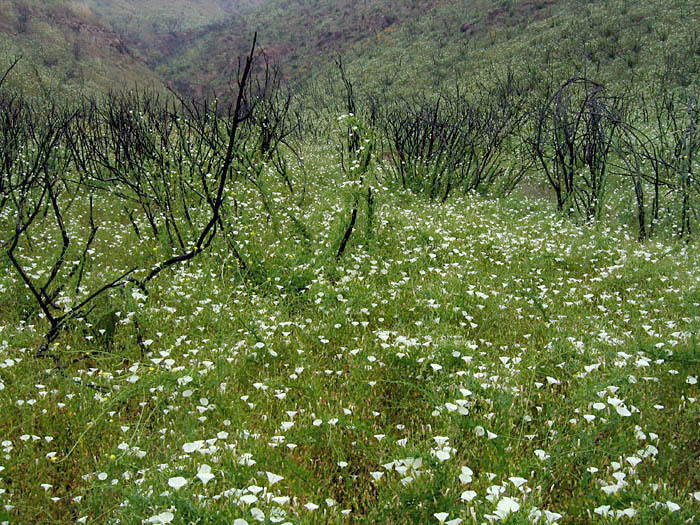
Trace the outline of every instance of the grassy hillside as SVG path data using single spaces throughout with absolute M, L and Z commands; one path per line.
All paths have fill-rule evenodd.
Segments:
M 432 9 L 436 2 L 369 1 L 365 2 L 317 0 L 310 2 L 295 0 L 270 0 L 246 14 L 197 31 L 185 32 L 177 37 L 183 41 L 167 56 L 163 56 L 158 70 L 185 90 L 202 93 L 207 90 L 218 90 L 228 82 L 231 72 L 235 67 L 238 55 L 246 52 L 254 31 L 258 32 L 260 44 L 272 61 L 282 66 L 288 79 L 295 81 L 307 78 L 316 67 L 328 63 L 334 56 L 348 52 L 353 46 L 391 27 L 396 27 L 406 20 L 419 18 Z
M 211 0 L 168 2 L 123 0 L 70 2 L 54 0 L 46 2 L 12 0 L 0 15 L 1 48 L 5 58 L 24 51 L 36 72 L 25 72 L 52 84 L 107 86 L 112 78 L 143 79 L 151 83 L 156 76 L 173 83 L 182 93 L 202 95 L 225 91 L 239 56 L 245 53 L 255 30 L 268 57 L 282 68 L 286 78 L 296 84 L 326 77 L 335 57 L 342 54 L 351 76 L 361 88 L 411 96 L 416 90 L 434 91 L 436 87 L 488 77 L 506 67 L 556 78 L 583 72 L 601 82 L 644 84 L 663 75 L 674 86 L 697 82 L 700 65 L 699 15 L 688 0 L 628 2 L 624 0 L 581 2 L 570 0 L 427 0 L 411 2 L 388 0 L 343 1 L 253 0 L 242 2 Z M 146 63 L 153 73 L 147 73 L 140 62 Z
M 527 68 L 560 76 L 585 71 L 603 81 L 623 82 L 632 79 L 645 82 L 652 76 L 667 71 L 675 84 L 687 84 L 697 78 L 700 64 L 699 14 L 687 0 L 630 2 L 615 0 L 580 3 L 568 0 L 516 0 L 505 2 L 486 0 L 458 0 L 411 2 L 392 2 L 372 0 L 357 2 L 270 0 L 247 15 L 230 22 L 182 35 L 188 42 L 163 58 L 160 71 L 185 89 L 196 90 L 218 88 L 224 85 L 237 55 L 245 50 L 253 31 L 257 30 L 267 53 L 282 66 L 288 78 L 299 82 L 324 69 L 338 55 L 344 55 L 354 78 L 364 85 L 409 94 L 417 89 L 433 89 L 457 78 L 470 79 L 480 75 L 489 76 L 494 68 L 511 66 L 521 70 Z
M 586 75 L 606 84 L 620 85 L 627 82 L 644 83 L 664 74 L 673 85 L 697 84 L 700 71 L 700 13 L 687 1 L 662 2 L 656 1 L 631 2 L 612 0 L 603 2 L 533 1 L 493 3 L 484 1 L 479 8 L 471 10 L 454 3 L 443 4 L 414 28 L 406 27 L 359 51 L 355 61 L 355 73 L 365 81 L 396 82 L 406 93 L 416 85 L 435 86 L 455 78 L 467 79 L 471 76 L 488 77 L 493 70 L 511 67 L 517 71 L 531 70 L 538 73 L 562 78 L 573 74 Z M 392 70 L 391 64 L 403 64 Z M 476 7 L 476 2 L 468 2 L 469 6 Z
M 118 86 L 125 87 L 136 85 L 160 85 L 160 80 L 143 61 L 137 59 L 118 34 L 104 26 L 98 18 L 82 4 L 58 1 L 7 0 L 0 11 L 0 64 L 7 67 L 14 57 L 22 56 L 22 60 L 8 80 L 9 84 L 21 89 L 28 94 L 86 92 L 103 92 Z

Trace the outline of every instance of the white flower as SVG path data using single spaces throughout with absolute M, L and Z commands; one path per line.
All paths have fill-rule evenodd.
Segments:
M 524 478 L 520 477 L 510 477 L 509 480 L 517 488 L 526 483 L 528 481 Z
M 641 459 L 635 456 L 631 456 L 626 458 L 626 461 L 631 464 L 633 468 L 634 467 L 642 461 Z
M 461 468 L 461 473 L 459 477 L 459 480 L 464 484 L 470 483 L 473 479 L 473 471 L 468 467 L 465 466 Z
M 204 444 L 204 441 L 199 440 L 201 441 L 197 441 L 189 443 L 185 443 L 183 446 L 183 451 L 186 453 L 192 453 L 202 448 Z
M 545 451 L 541 449 L 538 449 L 534 451 L 534 452 L 537 458 L 541 460 L 545 460 L 549 458 L 550 456 Z
M 626 517 L 632 518 L 637 515 L 637 511 L 633 508 L 629 508 L 625 509 L 616 511 L 616 516 L 617 518 Z
M 545 509 L 544 511 L 546 519 L 548 523 L 551 523 L 555 522 L 563 517 L 562 514 L 551 512 Z
M 612 508 L 608 505 L 604 505 L 598 507 L 594 509 L 594 513 L 595 513 L 602 516 L 608 516 L 610 512 L 610 508 Z
M 168 481 L 168 485 L 172 488 L 176 490 L 180 489 L 181 488 L 187 484 L 187 480 L 183 477 L 179 476 L 178 477 L 174 477 L 169 479 Z
M 616 483 L 618 484 L 609 485 L 601 487 L 601 490 L 605 492 L 607 494 L 614 494 L 624 487 L 624 483 Z
M 616 411 L 620 416 L 625 417 L 629 417 L 632 415 L 625 405 L 619 405 L 615 407 Z
M 211 473 L 211 468 L 208 464 L 204 464 L 200 466 L 196 477 L 200 479 L 205 486 L 209 481 L 215 477 L 215 475 Z
M 463 501 L 468 502 L 472 501 L 477 495 L 477 493 L 476 492 L 472 490 L 468 490 L 468 491 L 463 492 L 460 497 Z
M 173 513 L 169 511 L 165 511 L 165 512 L 155 515 L 148 519 L 146 522 L 160 525 L 164 525 L 169 523 L 173 521 L 174 517 Z
M 509 497 L 505 497 L 498 502 L 495 514 L 501 518 L 501 519 L 505 519 L 509 514 L 516 512 L 520 509 L 520 505 L 518 501 L 514 499 Z
M 441 461 L 445 461 L 449 459 L 450 455 L 448 451 L 444 449 L 441 449 L 434 452 L 435 457 Z
M 670 512 L 675 512 L 681 509 L 681 507 L 677 504 L 673 502 L 669 501 L 667 501 L 666 504 L 667 507 Z
M 268 481 L 269 485 L 273 485 L 284 479 L 283 477 L 276 474 L 270 472 L 266 472 L 266 474 Z
M 257 496 L 256 496 L 252 494 L 247 494 L 240 497 L 239 501 L 245 504 L 249 505 L 254 503 L 258 500 Z

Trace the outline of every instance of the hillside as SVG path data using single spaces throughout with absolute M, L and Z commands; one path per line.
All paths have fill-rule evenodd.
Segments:
M 180 32 L 175 40 L 180 44 L 172 47 L 169 54 L 164 54 L 157 65 L 159 72 L 171 80 L 184 91 L 200 94 L 210 91 L 219 91 L 227 82 L 240 54 L 247 50 L 254 31 L 258 32 L 260 45 L 272 62 L 282 66 L 288 79 L 295 82 L 305 79 L 318 67 L 328 63 L 334 57 L 347 52 L 384 31 L 389 31 L 409 20 L 421 19 L 437 5 L 437 1 L 405 2 L 396 0 L 356 2 L 351 0 L 330 1 L 320 0 L 309 2 L 298 0 L 269 0 L 249 12 L 203 28 Z
M 17 56 L 22 56 L 21 61 L 8 79 L 9 84 L 21 89 L 28 94 L 86 92 L 104 92 L 117 86 L 148 85 L 161 85 L 160 80 L 143 61 L 138 59 L 118 34 L 107 27 L 88 9 L 81 4 L 58 1 L 44 1 L 8 0 L 0 11 L 0 64 L 7 65 Z
M 87 8 L 106 25 L 113 29 L 139 56 L 153 66 L 161 63 L 165 56 L 172 54 L 174 48 L 181 48 L 189 42 L 191 33 L 241 16 L 262 5 L 265 0 L 177 0 L 166 2 L 155 0 L 138 1 L 134 0 L 117 0 L 106 2 L 102 0 L 84 0 L 83 5 Z
M 122 35 L 132 35 L 137 38 L 147 34 L 167 32 L 175 32 L 202 26 L 220 21 L 230 16 L 244 12 L 261 3 L 261 0 L 173 0 L 166 3 L 159 0 L 147 0 L 143 1 L 131 0 L 83 0 L 82 3 Z
M 365 85 L 410 94 L 418 88 L 431 89 L 457 77 L 468 78 L 508 65 L 561 75 L 586 71 L 604 81 L 642 80 L 664 71 L 679 85 L 692 83 L 700 70 L 700 38 L 696 29 L 700 24 L 700 16 L 687 0 L 670 2 L 648 1 L 631 3 L 621 0 L 582 3 L 569 0 L 457 0 L 404 2 L 371 0 L 363 2 L 339 1 L 268 0 L 252 11 L 229 21 L 183 32 L 178 37 L 182 45 L 161 56 L 158 71 L 185 91 L 199 93 L 220 88 L 228 81 L 236 57 L 245 50 L 254 31 L 258 31 L 261 44 L 268 55 L 281 66 L 290 80 L 300 82 L 320 73 L 339 55 L 343 55 L 354 77 Z
M 201 96 L 225 91 L 240 55 L 246 52 L 256 30 L 261 47 L 272 62 L 280 65 L 286 79 L 295 85 L 326 77 L 336 57 L 342 55 L 353 80 L 364 89 L 407 95 L 451 83 L 490 76 L 495 69 L 508 67 L 541 75 L 560 77 L 584 72 L 602 82 L 646 82 L 663 75 L 676 86 L 696 82 L 700 71 L 700 16 L 689 0 L 631 2 L 615 0 L 582 3 L 571 0 L 417 0 L 409 2 L 394 0 L 310 0 L 179 0 L 171 2 L 125 0 L 68 2 L 56 0 L 45 2 L 12 0 L 0 14 L 0 51 L 5 63 L 18 54 L 25 55 L 23 76 L 29 84 L 98 90 L 113 86 L 113 80 L 151 84 L 162 78 L 184 94 Z
M 700 17 L 687 1 L 666 2 L 646 1 L 632 3 L 621 0 L 582 3 L 564 0 L 547 1 L 527 0 L 519 2 L 482 2 L 477 10 L 460 9 L 457 2 L 444 4 L 430 17 L 423 19 L 414 30 L 407 26 L 384 38 L 384 42 L 371 43 L 357 53 L 354 63 L 357 75 L 378 85 L 386 84 L 387 64 L 403 64 L 390 70 L 394 76 L 388 80 L 409 91 L 419 83 L 427 87 L 434 87 L 452 79 L 491 75 L 494 69 L 512 68 L 516 70 L 545 76 L 564 77 L 576 74 L 590 76 L 601 82 L 613 84 L 628 82 L 645 83 L 663 74 L 676 86 L 697 83 L 700 70 L 700 36 L 697 31 Z

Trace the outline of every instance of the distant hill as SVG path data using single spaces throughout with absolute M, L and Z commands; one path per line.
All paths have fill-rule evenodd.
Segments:
M 198 94 L 220 90 L 229 80 L 238 58 L 248 47 L 254 32 L 258 32 L 260 44 L 271 61 L 282 66 L 287 78 L 294 81 L 304 79 L 318 67 L 328 63 L 335 56 L 346 53 L 380 34 L 394 30 L 411 20 L 420 20 L 439 4 L 439 0 L 363 0 L 266 0 L 255 8 L 222 22 L 178 35 L 180 46 L 173 46 L 170 55 L 164 55 L 160 66 L 162 72 L 183 90 Z
M 83 0 L 79 2 L 90 9 L 103 20 L 122 33 L 128 33 L 139 35 L 163 32 L 175 32 L 195 28 L 222 21 L 228 17 L 245 13 L 263 4 L 265 0 L 170 0 L 166 1 L 160 0 Z
M 265 0 L 170 0 L 166 1 L 158 0 L 82 0 L 82 5 L 89 9 L 106 25 L 116 31 L 125 42 L 151 63 L 157 62 L 163 54 L 168 54 L 168 50 L 173 44 L 172 40 L 187 39 L 188 32 L 217 24 L 249 12 L 263 4 Z
M 185 92 L 195 94 L 221 90 L 228 82 L 237 57 L 246 50 L 254 31 L 259 32 L 259 41 L 268 56 L 282 67 L 288 79 L 297 82 L 322 73 L 338 55 L 343 55 L 353 76 L 364 85 L 407 94 L 419 89 L 430 89 L 456 78 L 472 78 L 506 66 L 518 69 L 528 68 L 561 76 L 584 72 L 606 82 L 639 81 L 653 76 L 666 75 L 670 81 L 682 85 L 697 80 L 700 70 L 700 13 L 694 1 L 614 0 L 581 2 L 577 0 L 266 0 L 224 21 L 180 32 L 154 64 L 158 71 Z
M 239 55 L 246 51 L 254 31 L 258 31 L 260 43 L 270 59 L 281 66 L 287 78 L 296 83 L 325 73 L 337 55 L 343 55 L 350 72 L 363 86 L 409 94 L 417 89 L 432 89 L 448 81 L 490 75 L 498 68 L 530 69 L 559 76 L 585 73 L 606 82 L 638 81 L 665 74 L 673 82 L 682 85 L 694 81 L 700 71 L 700 12 L 690 0 L 674 0 L 670 2 L 613 0 L 582 2 L 575 0 L 426 0 L 422 1 L 370 0 L 263 0 L 219 22 L 183 30 L 162 40 L 162 47 L 150 57 L 154 69 L 185 93 L 199 95 L 224 90 Z
M 32 95 L 45 93 L 102 92 L 119 87 L 132 86 L 136 84 L 162 86 L 161 80 L 144 61 L 137 58 L 129 47 L 116 32 L 103 24 L 99 18 L 83 4 L 51 0 L 4 0 L 0 15 L 0 69 L 8 65 L 14 57 L 21 56 L 22 60 L 8 78 L 8 85 L 19 88 Z
M 60 85 L 98 89 L 138 81 L 149 83 L 165 81 L 186 95 L 198 96 L 223 92 L 230 81 L 239 56 L 247 52 L 253 33 L 257 30 L 261 47 L 271 61 L 281 66 L 285 78 L 294 84 L 326 76 L 336 56 L 342 55 L 352 78 L 364 88 L 407 95 L 419 90 L 433 90 L 447 83 L 485 78 L 506 67 L 536 75 L 564 76 L 584 73 L 606 83 L 643 82 L 661 78 L 676 85 L 696 84 L 700 75 L 700 13 L 695 0 L 594 0 L 583 2 L 579 0 L 171 0 L 85 0 L 81 2 L 5 0 L 9 7 L 0 11 L 0 52 L 6 61 L 17 52 L 26 55 L 24 75 Z

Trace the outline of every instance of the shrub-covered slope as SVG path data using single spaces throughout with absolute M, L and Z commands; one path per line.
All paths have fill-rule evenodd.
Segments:
M 24 54 L 26 85 L 112 87 L 115 79 L 150 83 L 158 76 L 186 94 L 202 95 L 225 91 L 240 56 L 248 50 L 254 31 L 270 61 L 280 65 L 287 79 L 295 84 L 323 76 L 341 54 L 351 75 L 362 87 L 407 95 L 421 89 L 431 90 L 460 80 L 491 76 L 494 70 L 506 67 L 560 77 L 583 73 L 607 84 L 631 81 L 641 85 L 661 75 L 676 86 L 696 82 L 700 68 L 699 14 L 690 0 L 628 2 L 623 0 L 580 2 L 569 0 L 427 0 L 406 2 L 393 0 L 348 1 L 252 0 L 238 2 L 221 0 L 163 2 L 130 0 L 70 2 L 53 0 L 48 2 L 11 0 L 0 14 L 0 49 L 6 61 L 18 53 Z
M 182 35 L 187 42 L 162 60 L 161 71 L 183 88 L 195 92 L 223 87 L 239 54 L 243 53 L 256 30 L 269 56 L 282 66 L 289 80 L 301 81 L 331 65 L 335 56 L 344 55 L 353 76 L 364 84 L 407 94 L 421 88 L 428 89 L 454 81 L 455 77 L 472 78 L 508 65 L 520 70 L 525 67 L 558 75 L 584 72 L 603 81 L 631 80 L 645 83 L 652 75 L 667 74 L 672 83 L 684 85 L 692 82 L 700 69 L 700 37 L 696 28 L 700 25 L 698 11 L 686 0 L 663 2 L 649 0 L 631 3 L 621 0 L 598 1 L 582 3 L 569 0 L 515 0 L 504 2 L 488 0 L 456 0 L 412 2 L 372 1 L 350 2 L 270 0 L 244 16 Z
M 107 27 L 85 5 L 60 1 L 7 0 L 0 10 L 0 67 L 7 66 L 17 55 L 23 58 L 6 81 L 28 94 L 67 93 L 78 91 L 101 92 L 118 87 L 126 87 L 138 83 L 142 85 L 159 85 L 160 80 L 143 61 L 137 59 L 119 35 Z

